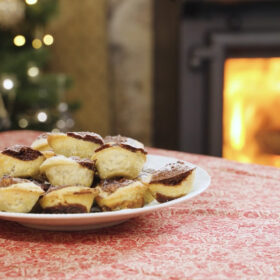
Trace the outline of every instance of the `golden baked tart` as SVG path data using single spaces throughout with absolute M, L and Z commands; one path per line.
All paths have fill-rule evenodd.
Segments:
M 45 213 L 86 213 L 90 212 L 91 207 L 98 192 L 96 189 L 82 186 L 62 186 L 60 187 L 51 187 L 39 201 L 41 207 Z
M 99 192 L 96 198 L 96 201 L 99 207 L 101 207 L 103 211 L 110 210 L 117 210 L 129 208 L 136 208 L 144 206 L 144 195 L 148 187 L 139 181 L 127 179 L 121 178 L 123 179 L 114 179 L 102 180 L 96 188 Z
M 58 156 L 54 156 L 50 158 L 46 159 L 40 167 L 41 173 L 45 174 L 51 184 L 56 186 L 75 185 L 80 185 L 90 187 L 93 181 L 95 168 L 94 162 L 88 159 L 83 159 L 76 157 L 70 157 L 68 158 L 64 156 L 60 155 Z
M 144 149 L 144 145 L 136 140 L 127 137 L 117 136 L 107 136 L 104 140 L 105 144 L 96 150 L 91 159 L 96 162 L 96 166 L 98 174 L 101 179 L 106 179 L 119 177 L 123 177 L 133 179 L 137 177 L 143 167 L 146 160 L 146 152 Z
M 40 152 L 47 151 L 52 151 L 52 148 L 49 146 L 48 141 L 48 136 L 52 133 L 41 133 L 43 134 L 39 135 L 31 145 L 31 148 L 35 150 L 42 151 Z
M 195 172 L 195 168 L 187 166 L 184 162 L 178 161 L 179 162 L 168 164 L 162 169 L 153 173 L 148 184 L 148 189 L 154 198 L 160 203 L 169 201 L 183 196 L 187 194 L 192 190 Z
M 49 134 L 47 139 L 49 144 L 56 154 L 60 154 L 68 157 L 73 156 L 77 156 L 82 158 L 86 158 L 90 159 L 94 152 L 99 147 L 104 144 L 103 140 L 101 136 L 95 133 L 91 132 L 70 132 L 66 133 L 55 133 Z
M 8 177 L 4 177 L 0 179 L 0 211 L 22 213 L 26 213 L 30 212 L 38 200 L 40 196 L 44 194 L 44 192 L 42 188 L 30 180 L 17 178 Z
M 44 155 L 45 159 L 47 159 L 56 155 L 53 151 L 42 151 L 40 152 Z
M 9 175 L 15 177 L 32 177 L 36 176 L 39 172 L 40 165 L 45 159 L 42 153 L 29 147 L 20 145 L 16 145 L 5 149 L 0 152 L 0 177 L 3 177 L 5 175 Z
M 154 169 L 142 169 L 137 179 L 143 183 L 144 184 L 148 185 L 151 180 L 152 176 L 152 174 L 156 172 Z M 145 204 L 148 204 L 155 200 L 155 199 L 149 189 L 148 187 L 144 195 L 144 197 Z

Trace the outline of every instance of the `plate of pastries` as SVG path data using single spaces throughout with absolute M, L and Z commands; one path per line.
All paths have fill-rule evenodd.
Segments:
M 8 147 L 0 152 L 0 219 L 15 221 L 29 227 L 48 230 L 63 230 L 67 231 L 93 229 L 115 225 L 137 216 L 188 200 L 204 191 L 210 185 L 210 177 L 204 169 L 191 163 L 168 157 L 147 154 L 144 145 L 135 139 L 118 135 L 102 137 L 98 134 L 93 132 L 69 132 L 65 133 L 42 133 L 30 146 L 16 145 Z

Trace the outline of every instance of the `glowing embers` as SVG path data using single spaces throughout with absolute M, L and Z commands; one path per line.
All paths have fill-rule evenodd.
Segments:
M 226 60 L 225 65 L 223 108 L 223 157 L 242 162 L 249 162 L 269 165 L 280 166 L 280 66 L 280 58 L 234 58 Z

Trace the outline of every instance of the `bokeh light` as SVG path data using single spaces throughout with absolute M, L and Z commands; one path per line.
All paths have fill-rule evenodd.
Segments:
M 52 35 L 48 34 L 47 34 L 43 37 L 43 41 L 45 45 L 52 45 L 54 41 L 54 39 Z
M 29 123 L 28 122 L 25 118 L 21 118 L 23 119 L 20 119 L 18 123 L 19 127 L 24 128 L 26 128 L 27 127 Z
M 46 114 L 47 113 L 42 111 L 37 114 L 37 118 L 39 122 L 46 122 L 48 118 L 48 115 Z
M 18 35 L 14 37 L 13 41 L 15 45 L 19 47 L 24 45 L 26 41 L 25 37 L 22 35 Z
M 11 79 L 7 78 L 5 79 L 4 79 L 2 84 L 4 89 L 9 90 L 10 90 L 14 87 L 14 83 Z
M 29 68 L 28 68 L 27 72 L 28 76 L 33 77 L 35 77 L 39 75 L 39 71 L 40 72 L 38 67 L 34 66 L 33 66 Z
M 37 3 L 39 1 L 37 0 L 25 0 L 26 4 L 29 5 L 33 5 Z
M 39 39 L 34 39 L 32 42 L 32 44 L 33 48 L 37 49 L 41 48 L 42 44 L 42 41 Z

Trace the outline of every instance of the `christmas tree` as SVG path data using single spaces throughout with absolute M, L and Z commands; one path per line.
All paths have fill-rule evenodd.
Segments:
M 70 113 L 78 107 L 78 103 L 74 102 L 70 104 L 66 103 L 64 98 L 64 94 L 71 84 L 70 78 L 63 74 L 56 74 L 48 72 L 47 64 L 50 58 L 51 47 L 54 42 L 54 37 L 50 34 L 46 34 L 46 25 L 49 21 L 58 11 L 58 0 L 0 0 L 0 130 L 15 129 L 32 129 L 49 131 L 53 129 L 58 129 L 64 131 L 69 130 L 73 127 L 74 123 Z

